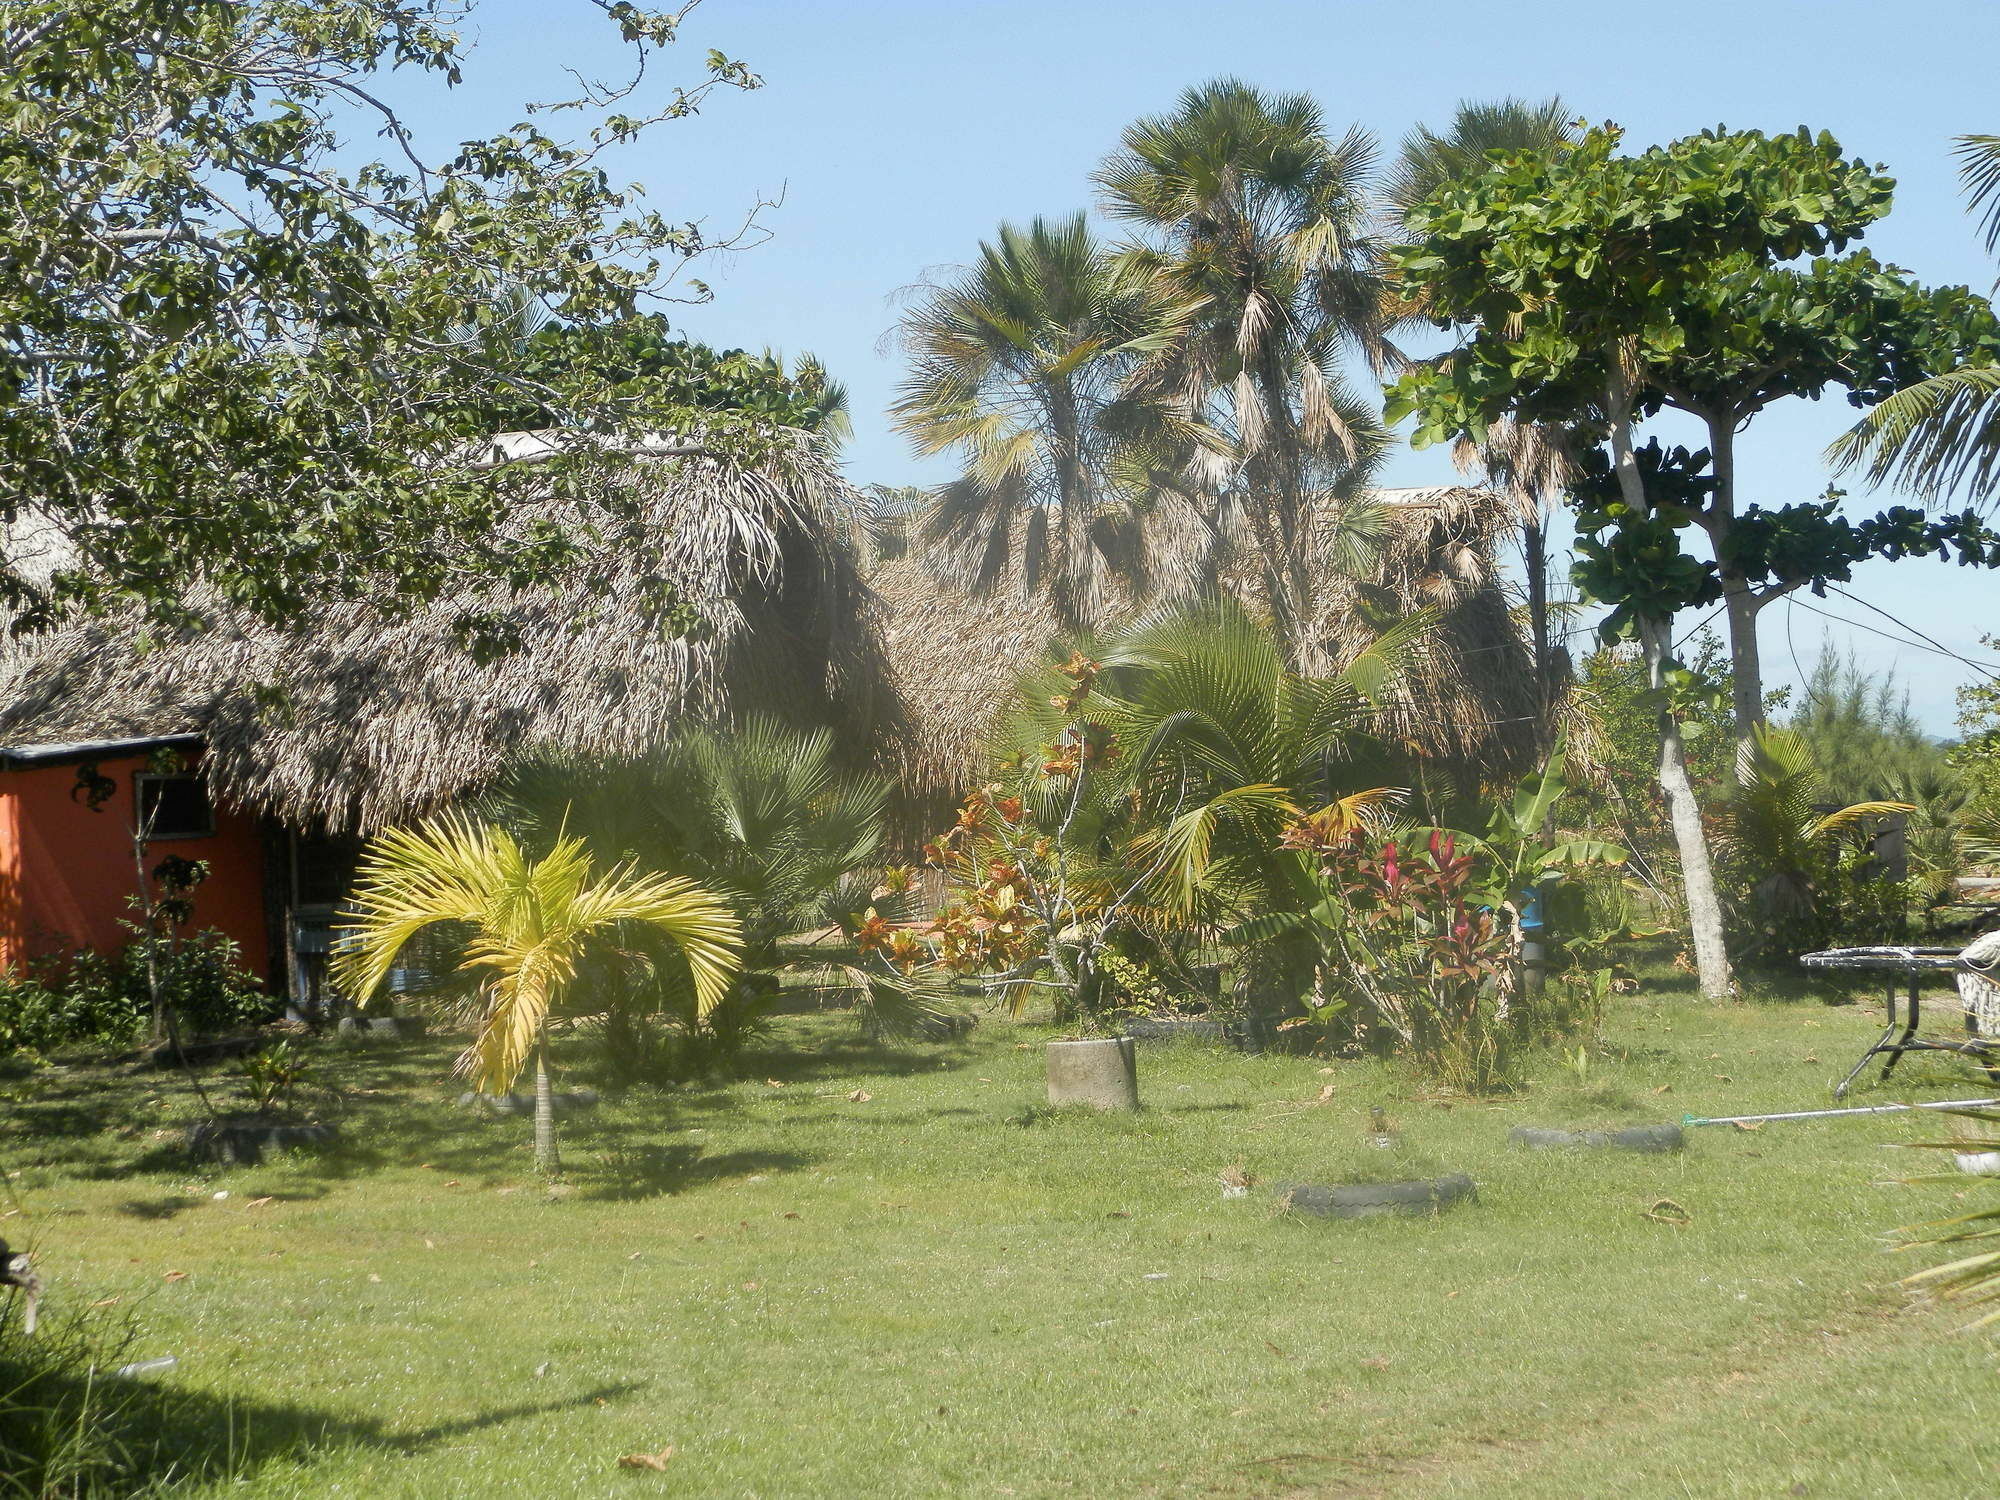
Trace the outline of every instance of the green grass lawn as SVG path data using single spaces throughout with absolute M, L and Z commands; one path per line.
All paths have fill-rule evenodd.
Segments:
M 788 1017 L 751 1079 L 724 1087 L 631 1092 L 565 1124 L 566 1191 L 553 1201 L 528 1170 L 528 1122 L 459 1111 L 446 1042 L 324 1053 L 323 1073 L 346 1091 L 342 1147 L 253 1169 L 191 1173 L 168 1148 L 191 1105 L 174 1078 L 77 1067 L 9 1078 L 0 1146 L 19 1210 L 0 1233 L 35 1240 L 58 1310 L 118 1298 L 91 1316 L 136 1321 L 132 1358 L 171 1353 L 188 1464 L 233 1476 L 194 1491 L 260 1496 L 943 1496 L 1962 1497 L 1989 1492 L 1995 1346 L 1898 1293 L 1883 1231 L 1954 1210 L 1973 1180 L 1908 1187 L 1889 1179 L 1933 1165 L 1883 1146 L 1936 1133 L 1909 1118 L 1697 1131 L 1684 1156 L 1514 1152 L 1510 1124 L 1595 1124 L 1817 1105 L 1878 1025 L 1864 1008 L 1769 1002 L 1722 1007 L 1646 996 L 1625 999 L 1582 1079 L 1550 1063 L 1525 1094 L 1496 1103 L 1425 1098 L 1392 1068 L 1178 1046 L 1141 1052 L 1143 1113 L 1110 1119 L 1039 1110 L 1044 1032 L 990 1019 L 962 1043 L 867 1046 L 846 1017 Z M 1401 1122 L 1409 1170 L 1471 1172 L 1481 1201 L 1435 1219 L 1327 1223 L 1277 1214 L 1268 1195 L 1223 1200 L 1216 1172 L 1235 1161 L 1262 1177 L 1334 1181 L 1383 1166 L 1361 1137 L 1376 1102 Z M 1975 1074 L 1913 1060 L 1910 1094 L 1979 1093 Z M 664 1473 L 619 1468 L 618 1456 L 671 1446 Z M 1645 1215 L 1663 1197 L 1686 1209 L 1681 1227 Z M 590 1080 L 588 1047 L 569 1051 L 571 1081 Z

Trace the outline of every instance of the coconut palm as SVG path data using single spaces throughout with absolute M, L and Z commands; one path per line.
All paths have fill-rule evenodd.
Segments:
M 1545 717 L 1556 690 L 1547 590 L 1547 510 L 1569 477 L 1570 435 L 1560 425 L 1526 424 L 1504 418 L 1493 424 L 1482 442 L 1460 439 L 1452 454 L 1460 471 L 1481 473 L 1515 513 L 1522 551 L 1537 682 Z M 1441 133 L 1421 124 L 1406 136 L 1382 194 L 1393 232 L 1399 232 L 1407 216 L 1441 187 L 1482 173 L 1496 151 L 1547 150 L 1577 139 L 1576 127 L 1559 96 L 1533 103 L 1512 97 L 1494 101 L 1460 103 L 1450 125 Z M 1413 321 L 1422 315 L 1418 304 L 1398 304 L 1400 316 Z
M 1828 458 L 1838 471 L 1860 467 L 1871 484 L 1892 481 L 1929 495 L 1963 494 L 1978 499 L 1990 498 L 2000 484 L 2000 367 L 1974 365 L 1923 380 L 1882 401 L 1828 450 Z M 2000 136 L 1978 134 L 1959 137 L 1957 153 L 1970 207 L 1980 213 L 1988 253 L 2000 248 Z
M 1339 378 L 1340 357 L 1354 347 L 1380 359 L 1377 311 L 1381 293 L 1367 234 L 1366 192 L 1376 148 L 1359 129 L 1333 141 L 1308 96 L 1266 93 L 1224 78 L 1186 92 L 1172 113 L 1134 122 L 1096 176 L 1106 212 L 1137 227 L 1145 242 L 1129 248 L 1123 260 L 1201 310 L 1186 337 L 1149 374 L 1149 383 L 1189 419 L 1207 416 L 1232 439 L 1233 464 L 1221 465 L 1210 451 L 1187 452 L 1192 483 L 1210 500 L 1212 534 L 1224 550 L 1248 543 L 1259 559 L 1274 623 L 1292 664 L 1322 668 L 1310 640 L 1312 583 L 1331 515 L 1360 491 L 1387 443 L 1372 405 L 1356 399 Z
M 972 266 L 922 293 L 901 322 L 900 337 L 914 364 L 890 410 L 893 422 L 922 454 L 956 453 L 964 464 L 960 478 L 942 489 L 923 529 L 943 572 L 960 585 L 986 591 L 1012 575 L 1028 593 L 1047 588 L 1066 626 L 1088 626 L 1104 612 L 1106 573 L 1124 562 L 1106 511 L 1115 494 L 1114 458 L 1121 436 L 1141 436 L 1165 411 L 1130 397 L 1127 387 L 1134 370 L 1173 344 L 1189 315 L 1188 306 L 1104 252 L 1079 215 L 1003 226 Z
M 701 1012 L 720 1003 L 739 967 L 740 925 L 727 904 L 686 878 L 640 873 L 629 861 L 596 876 L 582 840 L 565 836 L 540 860 L 531 859 L 505 829 L 451 813 L 414 829 L 391 830 L 372 841 L 363 854 L 352 899 L 355 914 L 335 959 L 335 978 L 351 996 L 372 996 L 410 940 L 442 923 L 463 935 L 461 970 L 480 979 L 468 1009 L 478 1031 L 455 1065 L 477 1090 L 494 1095 L 509 1091 L 531 1055 L 535 1064 L 535 1160 L 538 1170 L 552 1175 L 560 1170 L 546 1047 L 547 1018 L 563 997 L 587 947 L 629 925 L 652 927 L 670 938 L 684 955 Z
M 1968 1327 L 1985 1328 L 2000 1320 L 2000 1310 L 1989 1310 L 2000 1297 L 2000 1205 L 1962 1216 L 1904 1228 L 1905 1248 L 1949 1246 L 1958 1258 L 1903 1278 L 1903 1284 L 1940 1300 L 1959 1304 L 1982 1313 Z M 1948 1141 L 1922 1144 L 1960 1152 L 1991 1151 L 2000 1128 L 2000 1113 L 1986 1108 L 1951 1111 L 1973 1123 Z

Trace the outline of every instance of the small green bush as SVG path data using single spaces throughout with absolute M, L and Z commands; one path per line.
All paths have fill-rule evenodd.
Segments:
M 22 971 L 0 976 L 0 1052 L 21 1051 L 44 1052 L 79 1044 L 126 1046 L 143 1037 L 152 1016 L 144 944 L 135 941 L 114 952 L 85 948 L 31 960 Z M 257 981 L 242 968 L 240 946 L 221 931 L 210 929 L 160 950 L 160 963 L 167 1000 L 182 1027 L 189 1032 L 220 1032 L 267 1018 L 274 1005 Z

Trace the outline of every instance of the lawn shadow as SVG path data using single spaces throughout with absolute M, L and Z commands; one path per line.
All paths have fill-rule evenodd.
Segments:
M 415 1454 L 441 1441 L 502 1425 L 508 1422 L 565 1410 L 607 1405 L 616 1398 L 630 1395 L 645 1388 L 647 1381 L 625 1381 L 600 1386 L 573 1396 L 517 1405 L 485 1412 L 473 1417 L 438 1424 L 416 1433 L 379 1439 L 381 1445 L 407 1454 Z
M 169 1220 L 188 1210 L 206 1206 L 209 1200 L 206 1196 L 196 1196 L 186 1193 L 177 1193 L 150 1199 L 129 1199 L 119 1205 L 116 1211 L 127 1216 L 151 1220 Z M 285 1203 L 314 1201 L 326 1197 L 329 1190 L 323 1187 L 307 1191 L 282 1191 L 259 1195 L 259 1201 L 266 1199 Z
M 407 1432 L 374 1418 L 339 1415 L 297 1403 L 187 1389 L 169 1372 L 159 1377 L 121 1380 L 84 1372 L 123 1345 L 114 1332 L 108 1345 L 78 1323 L 43 1331 L 55 1337 L 21 1340 L 13 1327 L 0 1329 L 0 1410 L 8 1419 L 0 1441 L 10 1480 L 36 1493 L 69 1493 L 65 1473 L 81 1465 L 118 1493 L 137 1493 L 170 1476 L 176 1486 L 249 1481 L 271 1464 L 308 1465 L 345 1447 L 410 1456 L 464 1435 L 547 1414 L 600 1406 L 642 1390 L 645 1382 L 620 1382 L 548 1400 L 503 1406 Z
M 514 1178 L 522 1172 L 530 1121 L 457 1105 L 464 1086 L 451 1075 L 459 1038 L 436 1036 L 361 1046 L 321 1040 L 312 1046 L 315 1081 L 294 1100 L 296 1120 L 329 1123 L 338 1133 L 333 1143 L 271 1155 L 264 1165 L 332 1183 L 423 1164 L 465 1180 Z M 743 1113 L 757 1106 L 738 1086 L 743 1079 L 772 1079 L 801 1091 L 824 1079 L 914 1076 L 966 1064 L 969 1049 L 962 1038 L 895 1044 L 843 1027 L 806 1049 L 756 1046 L 738 1058 L 734 1079 L 689 1087 L 612 1089 L 610 1107 L 566 1116 L 559 1125 L 566 1141 L 638 1162 L 610 1195 L 632 1197 L 675 1192 L 758 1165 L 730 1166 L 725 1158 L 686 1158 L 656 1143 L 676 1123 Z M 185 1073 L 108 1068 L 45 1075 L 48 1088 L 0 1113 L 0 1144 L 33 1142 L 34 1165 L 82 1180 L 117 1182 L 168 1179 L 204 1169 L 187 1156 L 183 1130 L 205 1113 L 202 1099 Z M 136 1193 L 120 1210 L 133 1218 L 170 1219 L 196 1199 Z M 237 1085 L 226 1064 L 200 1070 L 202 1087 L 218 1110 L 237 1108 Z M 596 1051 L 567 1041 L 561 1048 L 566 1084 L 582 1083 L 602 1070 Z
M 799 1152 L 748 1150 L 706 1155 L 700 1143 L 627 1147 L 617 1144 L 594 1153 L 602 1171 L 587 1174 L 593 1179 L 582 1188 L 582 1197 L 600 1201 L 635 1201 L 653 1197 L 674 1195 L 708 1183 L 760 1173 L 796 1170 L 811 1164 L 812 1158 Z
M 129 1199 L 118 1206 L 118 1212 L 128 1216 L 157 1221 L 171 1219 L 183 1212 L 205 1206 L 207 1200 L 183 1192 L 152 1199 Z
M 856 1074 L 884 1077 L 901 1077 L 938 1072 L 965 1065 L 973 1050 L 964 1037 L 903 1043 L 868 1038 L 857 1033 L 837 1038 L 810 1049 L 752 1048 L 743 1053 L 739 1069 L 745 1077 L 772 1077 L 788 1084 Z

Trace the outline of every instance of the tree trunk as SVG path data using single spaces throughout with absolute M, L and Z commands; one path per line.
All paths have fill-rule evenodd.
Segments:
M 1269 497 L 1275 555 L 1267 559 L 1274 626 L 1286 664 L 1293 669 L 1317 674 L 1326 670 L 1317 646 L 1308 639 L 1312 616 L 1312 576 L 1308 552 L 1304 438 L 1295 421 L 1286 374 L 1273 348 L 1267 347 L 1260 356 L 1254 385 L 1263 414 L 1263 452 L 1245 467 L 1252 489 Z
M 1540 513 L 1523 527 L 1524 570 L 1526 575 L 1539 724 L 1545 739 L 1550 737 L 1549 713 L 1553 702 L 1553 666 L 1548 614 L 1547 581 L 1547 520 Z
M 158 956 L 158 920 L 155 902 L 145 870 L 146 836 L 151 828 L 135 826 L 139 813 L 135 804 L 132 844 L 141 915 L 144 922 L 143 952 L 151 1013 L 149 1045 L 156 1047 L 167 1039 L 166 1008 Z
M 553 1179 L 561 1174 L 554 1110 L 552 1086 L 547 1066 L 547 1045 L 545 1032 L 538 1038 L 535 1054 L 534 1160 L 536 1171 Z
M 1683 883 L 1700 992 L 1707 999 L 1725 999 L 1733 995 L 1733 979 L 1724 941 L 1723 916 L 1698 802 L 1687 768 L 1684 744 L 1678 724 L 1665 709 L 1660 716 L 1659 783 L 1667 798 L 1670 822 L 1682 866 Z M 1650 688 L 1663 692 L 1671 643 L 1668 622 L 1648 619 L 1640 627 Z
M 1738 782 L 1746 782 L 1751 778 L 1759 731 L 1765 723 L 1760 652 L 1757 629 L 1762 601 L 1739 573 L 1733 579 L 1725 574 L 1723 581 L 1730 663 L 1733 719 L 1736 748 L 1735 766 Z
M 1733 424 L 1724 416 L 1706 419 L 1716 490 L 1702 521 L 1715 553 L 1723 592 L 1729 649 L 1733 723 L 1736 748 L 1736 774 L 1739 781 L 1748 780 L 1759 733 L 1765 721 L 1757 618 L 1762 604 L 1753 585 L 1725 559 L 1736 513 L 1734 489 Z
M 1661 709 L 1658 781 L 1667 800 L 1670 822 L 1680 859 L 1700 993 L 1707 999 L 1729 998 L 1734 988 L 1723 936 L 1722 912 L 1700 810 L 1687 769 L 1684 741 L 1670 711 Z M 1625 503 L 1642 516 L 1651 510 L 1633 451 L 1630 383 L 1619 349 L 1609 351 L 1612 371 L 1607 404 L 1614 471 Z M 1662 693 L 1671 646 L 1671 619 L 1640 619 L 1638 625 L 1651 689 Z
M 1081 453 L 1081 421 L 1073 399 L 1060 393 L 1051 401 L 1050 414 L 1055 433 L 1055 456 L 1059 514 L 1057 518 L 1062 551 L 1061 563 L 1050 583 L 1051 592 L 1066 628 L 1091 630 L 1098 624 L 1102 603 L 1093 530 L 1095 492 Z

